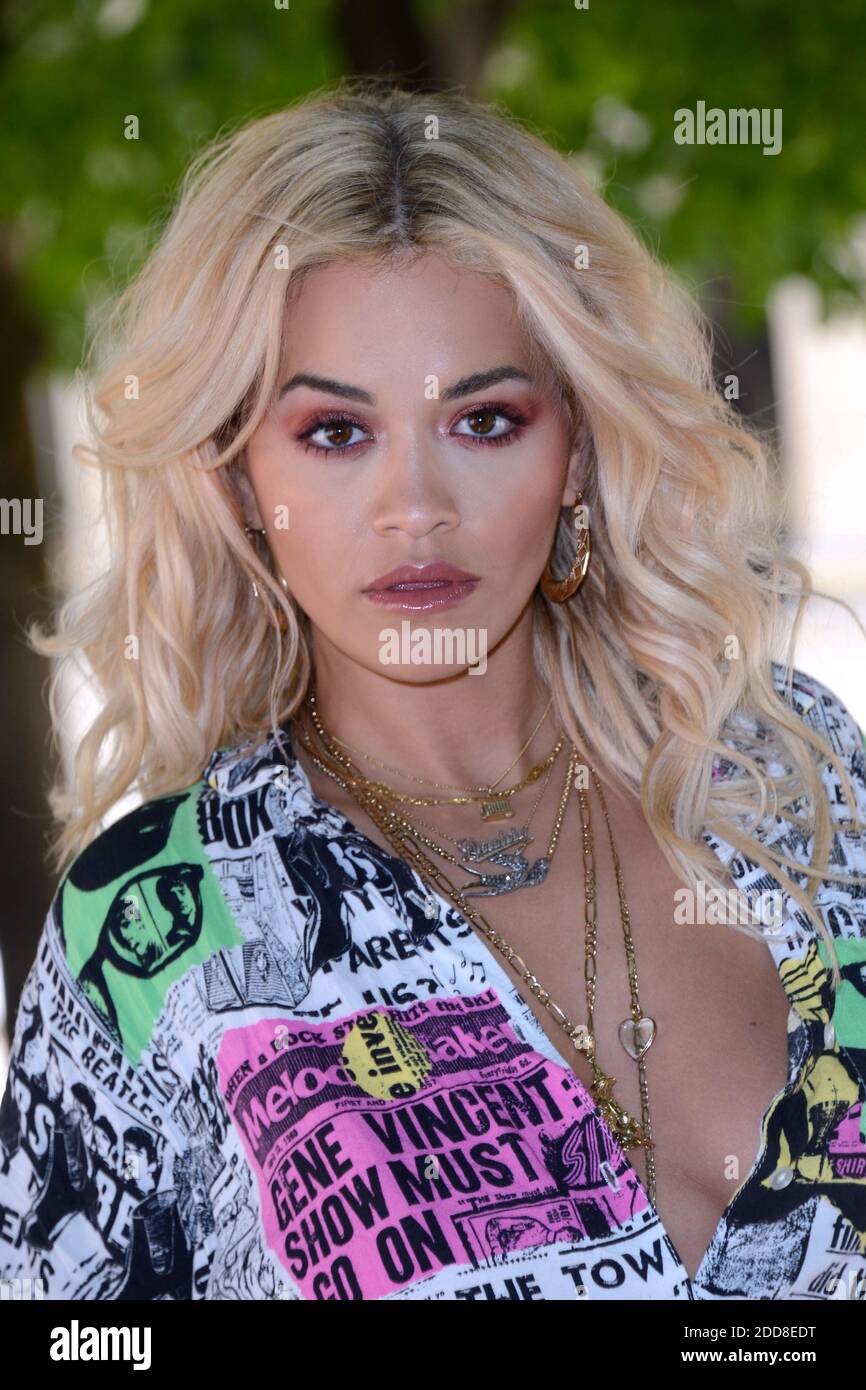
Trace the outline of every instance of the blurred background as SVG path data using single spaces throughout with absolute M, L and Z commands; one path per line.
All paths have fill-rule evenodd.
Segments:
M 67 541 L 63 572 L 73 581 L 100 567 L 101 534 L 93 518 L 95 478 L 71 457 L 72 444 L 85 437 L 75 376 L 91 319 L 141 261 L 170 209 L 178 182 L 191 156 L 219 131 L 283 106 L 342 75 L 388 74 L 425 90 L 460 84 L 471 96 L 497 101 L 576 161 L 701 302 L 713 325 L 718 382 L 772 447 L 787 494 L 790 543 L 813 568 L 817 588 L 846 600 L 866 623 L 866 160 L 866 88 L 857 59 L 866 37 L 864 6 L 854 0 L 794 5 L 778 0 L 730 0 L 724 5 L 623 0 L 246 0 L 0 0 L 0 420 L 4 443 L 0 479 L 0 649 L 2 653 L 0 775 L 5 904 L 0 921 L 0 1092 L 18 999 L 56 883 L 43 858 L 51 825 L 45 795 L 52 773 L 44 662 L 28 652 L 22 625 L 49 614 L 49 574 Z M 796 663 L 831 687 L 866 726 L 865 642 L 848 613 L 819 598 L 801 632 Z M 710 107 L 778 112 L 783 143 L 775 154 L 754 143 L 677 143 L 677 111 Z M 87 691 L 71 693 L 64 745 L 71 748 L 87 712 Z M 138 117 L 138 139 L 128 139 L 130 115 Z

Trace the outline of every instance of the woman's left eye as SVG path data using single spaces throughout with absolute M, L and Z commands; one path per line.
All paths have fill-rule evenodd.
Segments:
M 480 444 L 491 443 L 496 444 L 506 442 L 520 433 L 525 422 L 525 417 L 510 407 L 491 405 L 472 410 L 461 417 L 460 423 L 471 422 L 473 428 L 465 432 L 456 431 Z M 494 422 L 505 422 L 510 428 L 503 429 Z M 478 433 L 474 427 L 478 423 L 482 427 Z

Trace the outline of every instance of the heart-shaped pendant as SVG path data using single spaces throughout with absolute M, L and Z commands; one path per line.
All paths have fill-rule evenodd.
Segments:
M 642 1017 L 637 1023 L 631 1018 L 624 1020 L 619 1026 L 619 1038 L 624 1049 L 634 1060 L 638 1060 L 647 1050 L 653 1042 L 656 1032 L 656 1026 L 654 1020 L 648 1017 Z

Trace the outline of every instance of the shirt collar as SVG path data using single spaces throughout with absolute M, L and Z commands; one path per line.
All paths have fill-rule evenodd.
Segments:
M 230 798 L 241 796 L 272 782 L 288 785 L 290 779 L 299 777 L 309 786 L 305 773 L 294 754 L 291 737 L 291 720 L 279 727 L 279 739 L 270 731 L 257 749 L 255 735 L 238 744 L 220 747 L 212 755 L 202 773 L 202 779 L 223 797 Z

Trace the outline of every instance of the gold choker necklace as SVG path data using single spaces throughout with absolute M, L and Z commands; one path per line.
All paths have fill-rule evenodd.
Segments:
M 358 756 L 382 769 L 419 784 L 466 793 L 472 792 L 481 793 L 487 796 L 494 794 L 498 785 L 508 774 L 527 750 L 545 719 L 553 701 L 550 698 L 534 729 L 510 765 L 490 786 L 466 787 L 456 784 L 441 783 L 432 779 L 419 777 L 381 760 L 371 754 L 357 748 L 333 734 L 329 736 L 333 743 Z

